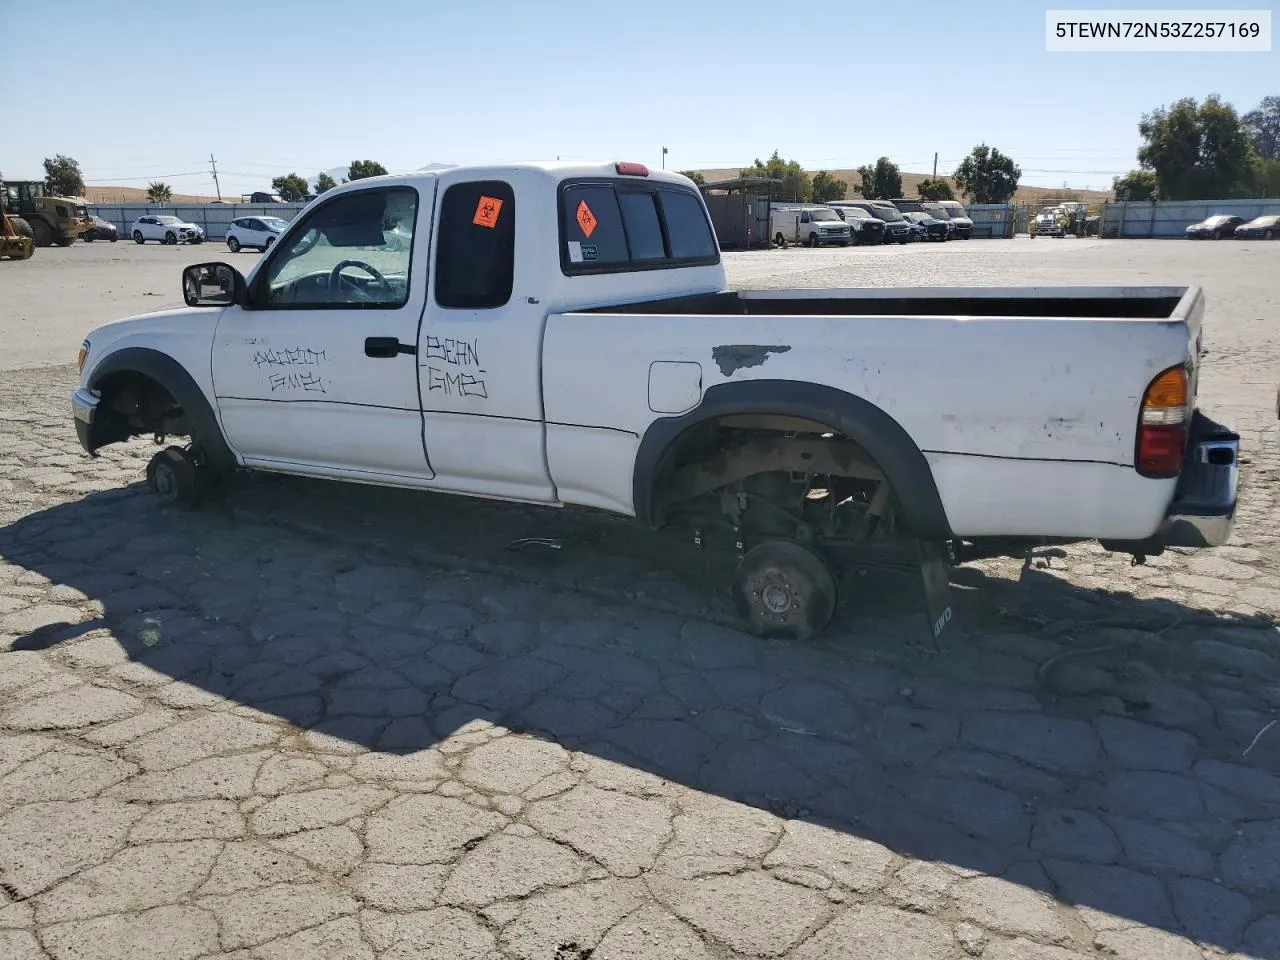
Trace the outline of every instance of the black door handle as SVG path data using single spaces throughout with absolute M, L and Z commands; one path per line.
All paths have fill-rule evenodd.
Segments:
M 395 337 L 366 337 L 364 344 L 364 351 L 366 356 L 372 358 L 393 358 L 401 354 L 417 355 L 417 346 L 410 344 L 403 344 Z

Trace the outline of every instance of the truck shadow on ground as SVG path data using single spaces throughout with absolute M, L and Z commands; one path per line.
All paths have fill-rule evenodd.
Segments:
M 163 508 L 138 484 L 38 511 L 0 530 L 0 556 L 61 587 L 69 615 L 14 639 L 13 650 L 44 650 L 100 681 L 144 695 L 174 680 L 306 730 L 316 750 L 332 740 L 397 755 L 425 749 L 479 721 L 505 726 L 694 789 L 889 846 L 903 856 L 974 869 L 1097 912 L 1234 950 L 1261 903 L 1276 896 L 1277 870 L 1267 863 L 1278 840 L 1248 834 L 1252 823 L 1280 818 L 1280 780 L 1241 761 L 1240 753 L 1268 717 L 1260 690 L 1278 680 L 1274 632 L 1167 601 L 1078 589 L 1053 571 L 1030 568 L 1017 580 L 955 571 L 959 628 L 940 652 L 914 640 L 925 635 L 913 584 L 864 579 L 864 602 L 844 610 L 825 638 L 808 643 L 761 641 L 712 622 L 728 607 L 701 555 L 683 557 L 669 539 L 597 516 L 298 480 L 237 481 L 225 501 L 195 513 Z M 115 664 L 75 656 L 83 643 L 116 643 L 146 674 L 115 672 Z M 512 539 L 535 535 L 561 544 L 510 551 Z M 1257 750 L 1247 763 L 1272 765 L 1280 753 Z

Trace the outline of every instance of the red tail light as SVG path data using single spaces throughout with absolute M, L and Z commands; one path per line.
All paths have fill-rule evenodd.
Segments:
M 649 174 L 648 168 L 643 164 L 634 162 L 616 162 L 615 169 L 619 175 L 628 176 L 636 176 L 647 177 Z
M 1180 366 L 1167 369 L 1153 379 L 1144 393 L 1138 427 L 1135 460 L 1136 471 L 1144 477 L 1166 479 L 1178 477 L 1186 450 L 1188 423 L 1188 382 L 1185 368 Z

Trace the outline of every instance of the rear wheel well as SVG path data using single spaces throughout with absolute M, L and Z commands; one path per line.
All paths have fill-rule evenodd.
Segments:
M 717 519 L 762 536 L 786 536 L 811 541 L 817 539 L 863 540 L 893 533 L 897 525 L 893 490 L 879 464 L 863 447 L 828 424 L 801 417 L 752 413 L 716 416 L 696 424 L 675 439 L 660 458 L 653 478 L 652 519 L 658 526 L 684 519 L 698 527 Z

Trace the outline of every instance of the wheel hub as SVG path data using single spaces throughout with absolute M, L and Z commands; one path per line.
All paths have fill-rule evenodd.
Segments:
M 769 583 L 763 587 L 759 594 L 761 602 L 769 612 L 775 615 L 783 615 L 790 611 L 794 604 L 794 600 L 791 590 L 783 583 Z
M 166 465 L 162 464 L 157 466 L 155 473 L 156 490 L 161 496 L 168 497 L 172 497 L 176 489 L 176 478 L 172 469 Z

